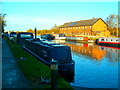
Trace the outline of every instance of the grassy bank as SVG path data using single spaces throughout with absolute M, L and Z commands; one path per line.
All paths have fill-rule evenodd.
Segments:
M 14 56 L 17 61 L 19 66 L 28 80 L 30 81 L 30 85 L 32 89 L 33 87 L 40 88 L 44 88 L 42 89 L 47 88 L 51 88 L 51 84 L 48 84 L 42 83 L 40 78 L 44 76 L 45 78 L 46 76 L 47 80 L 50 80 L 51 78 L 51 72 L 50 67 L 49 67 L 45 65 L 40 61 L 37 59 L 32 55 L 27 52 L 21 48 L 18 44 L 14 43 L 7 38 L 5 38 L 10 48 L 13 53 Z M 68 88 L 72 89 L 72 88 L 69 83 L 67 83 L 64 79 L 59 76 L 58 77 L 58 88 Z

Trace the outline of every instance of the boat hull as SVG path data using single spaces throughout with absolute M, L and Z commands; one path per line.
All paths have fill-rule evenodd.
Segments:
M 98 45 L 107 46 L 113 47 L 120 48 L 120 44 L 115 43 L 117 44 L 113 43 L 106 43 L 98 42 Z

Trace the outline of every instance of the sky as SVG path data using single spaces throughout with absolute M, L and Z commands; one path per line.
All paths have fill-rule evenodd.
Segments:
M 118 14 L 118 2 L 1 2 L 0 5 L 0 10 L 1 12 L 1 9 L 3 14 L 7 14 L 5 18 L 7 25 L 5 28 L 5 31 L 25 31 L 29 29 L 34 29 L 36 26 L 38 30 L 47 29 L 51 29 L 54 25 L 54 24 L 58 25 L 62 25 L 67 22 L 75 21 L 84 20 L 95 18 L 101 18 L 104 20 L 111 14 Z

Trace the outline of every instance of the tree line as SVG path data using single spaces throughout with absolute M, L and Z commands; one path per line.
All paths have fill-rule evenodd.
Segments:
M 108 30 L 110 31 L 111 35 L 118 36 L 120 36 L 120 28 L 119 23 L 120 25 L 120 19 L 119 21 L 120 17 L 118 15 L 112 14 L 110 15 L 106 18 L 105 22 L 108 26 Z M 49 30 L 46 29 L 42 30 L 37 30 L 37 35 L 48 34 L 56 34 L 60 33 L 59 27 L 61 27 L 56 25 L 56 24 Z M 4 28 L 6 25 L 6 23 L 5 18 L 6 14 L 1 14 L 0 12 L 0 31 L 3 32 L 4 32 Z M 25 31 L 29 32 L 34 33 L 34 30 L 30 29 L 29 29 Z M 21 31 L 17 31 L 17 33 L 19 32 Z
M 48 29 L 41 30 L 37 30 L 37 33 L 36 31 L 37 35 L 50 34 L 59 34 L 60 32 L 59 27 L 58 29 L 54 29 L 46 30 Z M 34 30 L 32 29 L 30 29 L 25 32 L 35 33 L 34 32 Z

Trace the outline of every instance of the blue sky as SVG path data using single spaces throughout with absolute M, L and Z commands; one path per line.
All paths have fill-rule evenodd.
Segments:
M 104 20 L 111 14 L 118 14 L 118 3 L 116 2 L 3 2 L 1 3 L 2 7 L 2 13 L 3 13 L 7 14 L 5 20 L 6 18 L 7 24 L 7 25 L 5 28 L 6 31 L 12 31 L 10 30 L 17 31 L 25 31 L 29 29 L 34 29 L 36 26 L 38 30 L 47 29 L 51 29 L 54 24 L 61 25 L 65 23 L 65 22 L 76 21 L 94 18 L 101 18 Z

